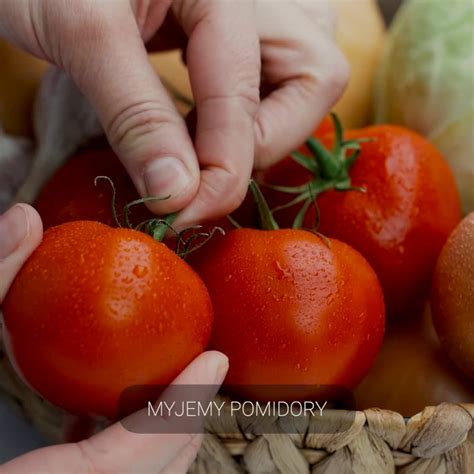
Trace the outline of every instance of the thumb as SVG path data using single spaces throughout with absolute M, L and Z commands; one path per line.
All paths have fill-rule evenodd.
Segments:
M 166 418 L 158 417 L 154 422 L 154 418 L 148 415 L 146 408 L 131 415 L 121 422 L 116 423 L 89 439 L 81 442 L 81 448 L 101 471 L 108 472 L 117 472 L 116 466 L 120 466 L 125 472 L 128 468 L 133 472 L 160 472 L 166 466 L 173 467 L 173 472 L 186 472 L 186 469 L 181 470 L 176 463 L 178 460 L 180 465 L 189 463 L 197 452 L 201 438 L 195 430 L 193 435 L 172 431 L 168 433 L 166 427 L 171 427 L 180 420 L 175 417 Z M 227 373 L 228 365 L 228 358 L 223 354 L 216 351 L 207 351 L 195 358 L 173 382 L 161 397 L 160 401 L 167 400 L 170 406 L 174 397 L 180 397 L 184 394 L 191 399 L 195 394 L 203 401 L 211 401 L 216 394 Z M 189 425 L 202 428 L 202 416 L 194 418 L 192 416 L 187 418 Z M 175 391 L 178 385 L 184 385 L 183 389 Z M 198 387 L 196 392 L 192 387 Z
M 38 214 L 32 207 L 25 204 L 17 204 L 10 209 L 0 217 L 0 303 L 3 301 L 9 289 L 11 284 L 22 266 L 41 241 L 42 235 L 42 225 L 41 220 Z
M 92 21 L 92 33 L 85 33 L 80 48 L 73 48 L 65 54 L 72 56 L 66 63 L 66 68 L 81 89 L 96 109 L 109 141 L 129 173 L 139 193 L 143 196 L 165 197 L 170 196 L 168 200 L 152 202 L 150 206 L 156 213 L 166 213 L 180 210 L 190 202 L 196 193 L 199 185 L 199 168 L 197 158 L 183 118 L 179 114 L 150 63 L 132 11 L 125 7 L 124 13 L 113 10 L 114 21 Z M 84 41 L 91 43 L 84 46 Z

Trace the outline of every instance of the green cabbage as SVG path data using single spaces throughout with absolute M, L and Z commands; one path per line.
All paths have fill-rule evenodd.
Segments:
M 377 122 L 399 123 L 418 131 L 430 139 L 444 154 L 449 161 L 456 177 L 461 193 L 465 213 L 474 210 L 474 0 L 406 0 L 391 26 L 376 81 L 375 102 L 375 118 Z

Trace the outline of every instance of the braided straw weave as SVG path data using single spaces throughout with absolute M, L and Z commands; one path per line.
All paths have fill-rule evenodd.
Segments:
M 197 458 L 189 472 L 193 474 L 281 474 L 385 474 L 397 472 L 407 474 L 469 474 L 474 472 L 474 405 L 441 404 L 435 407 L 427 407 L 420 413 L 408 419 L 395 412 L 375 408 L 356 412 L 351 427 L 338 433 L 338 410 L 326 412 L 327 424 L 335 429 L 326 429 L 324 433 L 316 433 L 310 428 L 313 421 L 311 415 L 298 421 L 298 434 L 279 433 L 265 434 L 259 433 L 257 427 L 252 428 L 252 422 L 235 417 L 224 416 L 207 420 L 206 435 Z M 52 440 L 59 442 L 62 438 L 64 417 L 63 412 L 37 396 L 21 382 L 10 365 L 4 353 L 0 349 L 0 389 L 23 413 L 36 426 Z

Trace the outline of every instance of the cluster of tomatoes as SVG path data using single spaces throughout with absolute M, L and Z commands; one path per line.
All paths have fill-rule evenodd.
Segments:
M 460 201 L 453 175 L 441 154 L 421 136 L 397 126 L 375 126 L 343 133 L 339 123 L 328 118 L 301 149 L 264 172 L 256 173 L 252 191 L 234 216 L 242 228 L 233 229 L 225 219 L 215 223 L 226 229 L 184 260 L 166 245 L 133 228 L 118 227 L 110 201 L 110 188 L 94 184 L 95 176 L 106 175 L 116 184 L 118 209 L 138 198 L 132 183 L 110 148 L 87 150 L 72 158 L 48 183 L 36 204 L 47 229 L 42 243 L 20 272 L 5 301 L 4 312 L 11 354 L 26 381 L 45 398 L 74 413 L 116 417 L 121 392 L 131 385 L 168 383 L 205 348 L 220 350 L 230 358 L 230 368 L 225 383 L 240 387 L 242 396 L 259 397 L 253 387 L 267 384 L 296 386 L 286 394 L 298 400 L 297 386 L 335 385 L 352 389 L 367 375 L 383 343 L 386 314 L 391 320 L 417 317 L 428 295 L 434 266 L 444 243 L 461 218 Z M 144 207 L 132 216 L 139 221 L 152 218 Z

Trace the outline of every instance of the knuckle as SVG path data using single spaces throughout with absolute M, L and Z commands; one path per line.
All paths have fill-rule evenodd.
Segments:
M 331 36 L 335 36 L 338 17 L 337 9 L 333 2 L 329 0 L 320 0 L 316 2 L 309 2 L 305 0 L 296 0 L 300 7 L 315 24 L 327 31 Z
M 238 88 L 238 93 L 248 107 L 250 112 L 254 112 L 260 103 L 260 60 L 253 57 L 246 57 L 242 59 L 237 75 L 236 73 Z
M 49 2 L 49 8 L 45 9 L 46 26 L 58 29 L 62 32 L 70 44 L 80 38 L 88 43 L 94 44 L 107 37 L 108 31 L 113 24 L 110 20 L 106 10 L 96 8 L 89 2 L 78 2 L 70 5 L 72 15 L 64 17 L 63 13 L 64 9 L 58 8 L 54 8 L 54 3 Z
M 119 147 L 126 143 L 132 145 L 139 139 L 164 127 L 175 126 L 179 126 L 180 122 L 175 113 L 171 108 L 157 101 L 142 101 L 128 105 L 118 112 L 106 127 L 106 132 L 113 146 Z
M 233 127 L 244 130 L 247 128 L 249 121 L 253 121 L 258 109 L 260 102 L 259 91 L 258 87 L 240 85 L 239 90 L 226 94 L 213 94 L 196 101 L 196 106 L 198 110 L 210 109 L 219 110 L 226 115 L 230 117 Z
M 271 133 L 267 129 L 265 120 L 260 116 L 258 115 L 255 122 L 256 134 L 256 150 L 254 166 L 255 171 L 262 170 L 268 167 L 275 160 L 274 151 L 272 145 Z M 273 117 L 274 122 L 279 117 Z
M 312 63 L 314 66 L 310 74 L 306 76 L 306 83 L 309 94 L 313 96 L 317 94 L 319 96 L 324 92 L 329 102 L 334 103 L 340 97 L 347 85 L 350 75 L 350 69 L 348 61 L 336 45 L 334 45 L 330 54 L 326 52 L 323 58 L 315 46 L 314 49 Z
M 334 57 L 334 61 L 333 66 L 330 73 L 330 82 L 336 90 L 340 93 L 344 90 L 348 83 L 350 75 L 350 66 L 348 61 L 339 49 L 336 49 L 336 53 Z
M 244 110 L 246 111 L 248 115 L 254 116 L 257 110 L 260 103 L 260 93 L 258 84 L 253 84 L 250 82 L 244 81 L 242 84 L 238 93 L 238 97 L 241 99 Z

